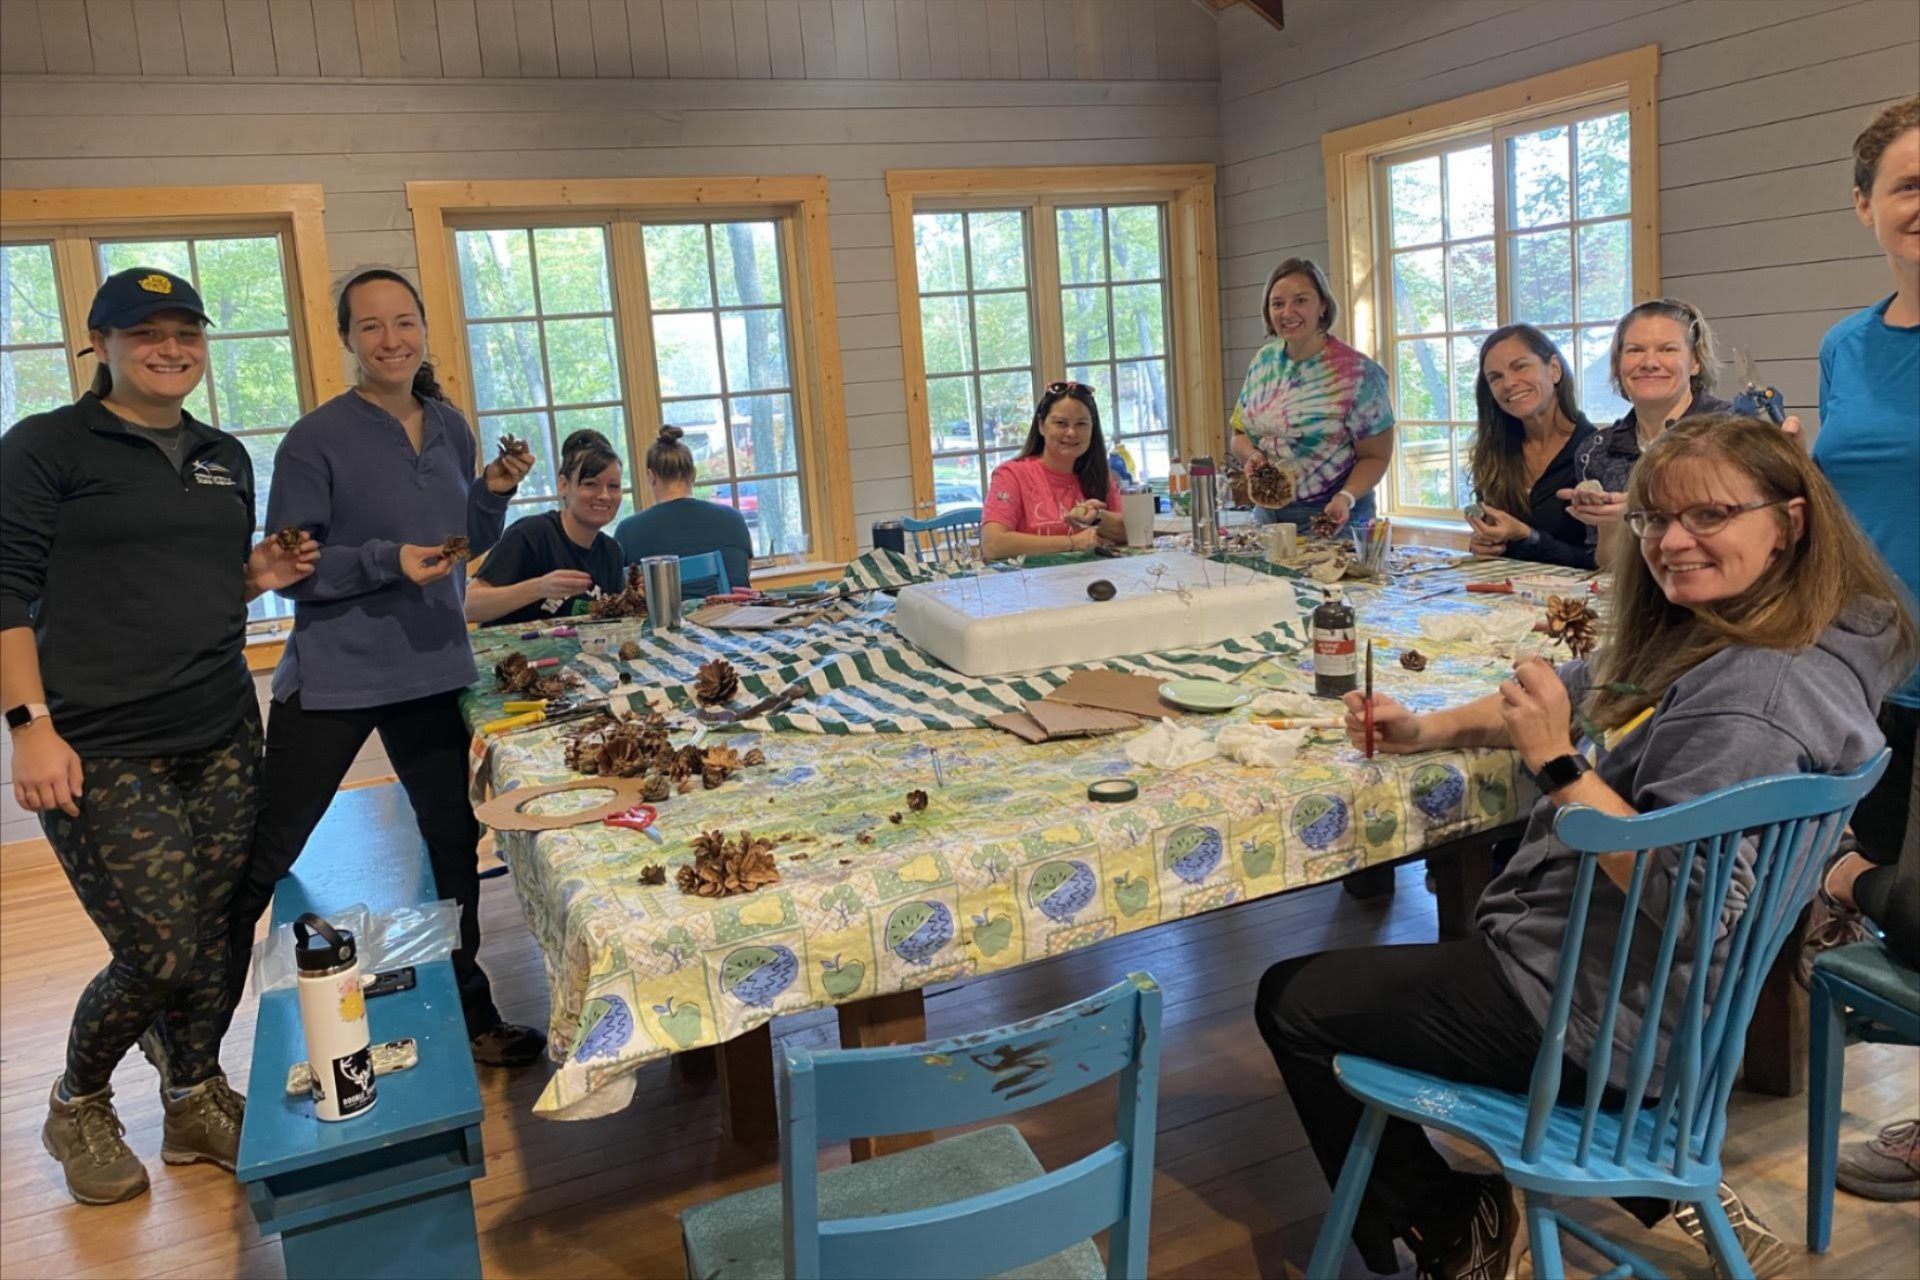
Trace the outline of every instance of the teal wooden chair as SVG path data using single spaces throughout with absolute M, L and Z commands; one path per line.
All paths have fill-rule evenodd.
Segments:
M 686 601 L 695 601 L 707 595 L 724 594 L 732 590 L 722 554 L 717 551 L 681 556 L 679 563 L 682 586 L 682 598 Z
M 908 546 L 916 561 L 969 560 L 979 559 L 983 508 L 975 506 L 955 509 L 928 519 L 903 518 L 901 525 L 907 536 Z
M 1548 1196 L 1649 1196 L 1696 1204 L 1720 1275 L 1753 1280 L 1718 1197 L 1726 1108 L 1761 985 L 1857 803 L 1887 768 L 1886 750 L 1845 776 L 1791 775 L 1748 781 L 1673 807 L 1630 818 L 1611 817 L 1586 806 L 1564 807 L 1555 818 L 1555 834 L 1581 862 L 1542 1042 L 1527 1095 L 1459 1083 L 1354 1055 L 1338 1054 L 1333 1063 L 1342 1087 L 1367 1104 L 1307 1271 L 1313 1280 L 1336 1276 L 1386 1120 L 1395 1116 L 1469 1140 L 1494 1156 L 1507 1180 L 1523 1192 L 1535 1275 L 1564 1276 L 1559 1233 L 1563 1230 L 1616 1263 L 1605 1277 L 1659 1277 L 1650 1263 L 1552 1208 Z M 1569 1017 L 1576 987 L 1596 1025 L 1581 1105 L 1559 1103 Z M 1626 1010 L 1637 1028 L 1619 1096 L 1607 1097 L 1629 956 L 1653 959 L 1645 1007 Z M 1595 956 L 1582 957 L 1599 852 L 1632 851 L 1632 870 L 1623 902 L 1595 925 Z M 1742 903 L 1733 894 L 1743 832 L 1752 840 L 1751 879 Z M 1673 1010 L 1667 1010 L 1675 957 L 1684 946 L 1690 974 Z M 1660 1080 L 1653 1078 L 1662 1020 L 1674 1027 Z M 1715 990 L 1706 990 L 1717 942 L 1725 947 Z
M 837 1051 L 785 1050 L 781 1078 L 781 1181 L 686 1210 L 681 1216 L 687 1275 L 698 1280 L 833 1277 L 837 1280 L 940 1280 L 995 1275 L 1041 1278 L 1145 1277 L 1157 1101 L 1161 992 L 1151 976 L 1136 974 L 1096 996 L 1034 1019 L 972 1035 L 921 1044 Z M 817 1144 L 970 1124 L 1045 1105 L 1117 1074 L 1121 1078 L 1115 1139 L 1080 1160 L 1048 1173 L 1011 1124 L 974 1130 L 927 1145 L 822 1172 L 816 1171 Z M 1088 1237 L 1110 1226 L 1108 1263 Z
M 1809 1075 L 1808 1196 L 1807 1241 L 1811 1252 L 1825 1253 L 1830 1244 L 1837 1161 L 1845 1047 L 1853 1040 L 1920 1046 L 1920 973 L 1892 954 L 1878 939 L 1858 942 L 1823 952 L 1816 957 L 1811 978 Z

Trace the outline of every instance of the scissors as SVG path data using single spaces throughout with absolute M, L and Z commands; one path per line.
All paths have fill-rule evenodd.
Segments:
M 1755 364 L 1747 348 L 1736 348 L 1736 354 L 1742 369 L 1744 388 L 1733 400 L 1734 411 L 1755 417 L 1765 417 L 1776 425 L 1782 424 L 1786 416 L 1781 392 L 1775 387 L 1761 385 Z
M 652 804 L 642 803 L 605 819 L 605 825 L 642 832 L 656 844 L 664 844 L 664 839 L 654 828 L 658 812 Z

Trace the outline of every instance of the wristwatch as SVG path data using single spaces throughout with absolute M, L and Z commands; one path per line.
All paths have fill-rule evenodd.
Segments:
M 6 723 L 9 730 L 16 730 L 29 726 L 34 720 L 51 717 L 49 710 L 44 703 L 26 703 L 5 710 Z
M 1550 794 L 1571 784 L 1592 770 L 1585 756 L 1570 752 L 1547 762 L 1537 771 L 1531 772 L 1530 776 L 1542 794 Z

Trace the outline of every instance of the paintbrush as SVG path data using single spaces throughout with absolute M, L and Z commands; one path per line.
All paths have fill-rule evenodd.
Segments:
M 1367 643 L 1365 683 L 1364 730 L 1364 754 L 1367 759 L 1372 759 L 1374 755 L 1374 714 L 1372 705 L 1374 676 L 1374 640 L 1370 636 Z

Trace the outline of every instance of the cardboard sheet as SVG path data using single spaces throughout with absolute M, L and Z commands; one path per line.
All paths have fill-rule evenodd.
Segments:
M 1179 712 L 1159 699 L 1158 688 L 1167 681 L 1165 677 L 1144 676 L 1106 669 L 1075 672 L 1065 683 L 1048 695 L 1048 701 L 1123 713 L 1148 719 L 1172 718 Z
M 563 783 L 517 788 L 499 793 L 474 809 L 475 816 L 484 826 L 497 831 L 546 831 L 600 822 L 643 801 L 644 779 L 590 776 Z M 560 814 L 538 815 L 521 812 L 526 805 L 543 797 L 575 790 L 608 790 L 614 794 L 607 802 Z

